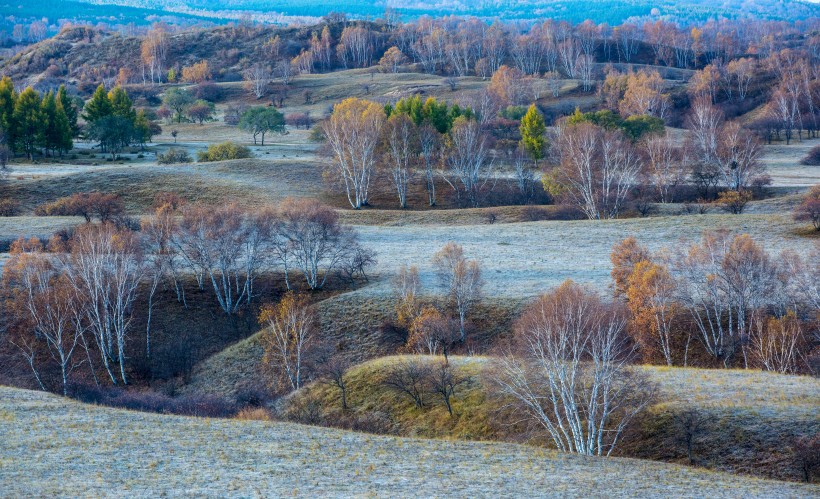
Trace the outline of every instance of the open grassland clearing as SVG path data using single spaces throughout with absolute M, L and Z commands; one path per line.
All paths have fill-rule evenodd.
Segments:
M 248 206 L 258 206 L 262 204 L 274 204 L 288 196 L 305 197 L 320 197 L 323 191 L 320 167 L 313 162 L 287 159 L 267 160 L 253 159 L 165 166 L 149 165 L 111 167 L 67 174 L 57 178 L 43 175 L 10 182 L 8 188 L 10 198 L 19 202 L 23 210 L 31 212 L 37 205 L 79 192 L 97 191 L 118 194 L 125 200 L 128 211 L 134 214 L 148 213 L 157 192 L 174 192 L 191 202 L 217 204 L 235 202 Z
M 763 146 L 763 155 L 761 159 L 773 181 L 774 186 L 809 186 L 820 183 L 820 166 L 800 165 L 800 160 L 804 158 L 813 147 L 820 145 L 820 139 L 795 140 L 790 144 L 781 143 Z
M 726 215 L 708 214 L 700 215 L 594 221 L 551 221 L 497 225 L 439 226 L 357 226 L 363 243 L 378 252 L 378 263 L 375 270 L 382 277 L 377 284 L 366 289 L 373 293 L 389 293 L 389 279 L 403 264 L 418 265 L 423 286 L 428 290 L 434 289 L 436 279 L 430 262 L 434 253 L 448 241 L 454 241 L 463 246 L 466 256 L 480 261 L 487 296 L 510 297 L 527 297 L 534 296 L 570 278 L 603 289 L 609 284 L 611 267 L 609 257 L 613 244 L 632 235 L 652 250 L 680 248 L 680 241 L 698 241 L 704 230 L 724 228 L 732 232 L 749 234 L 769 251 L 775 253 L 787 249 L 806 253 L 813 247 L 814 241 L 794 234 L 802 226 L 792 221 L 790 215 Z
M 282 423 L 212 420 L 137 413 L 84 405 L 48 394 L 0 387 L 0 429 L 5 437 L 5 451 L 0 463 L 0 480 L 5 494 L 15 496 L 31 494 L 49 496 L 104 495 L 155 496 L 161 494 L 178 495 L 401 495 L 430 496 L 443 493 L 477 497 L 552 495 L 569 496 L 605 495 L 609 497 L 660 496 L 696 497 L 708 488 L 714 497 L 815 497 L 819 487 L 728 475 L 679 466 L 622 459 L 586 458 L 517 445 L 406 439 L 369 435 Z

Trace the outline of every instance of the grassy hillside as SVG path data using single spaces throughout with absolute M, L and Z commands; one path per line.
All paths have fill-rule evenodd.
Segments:
M 687 462 L 685 451 L 677 441 L 679 434 L 672 417 L 684 409 L 696 409 L 702 422 L 694 447 L 695 462 L 701 466 L 728 471 L 787 479 L 798 479 L 799 474 L 789 448 L 796 437 L 814 434 L 820 431 L 820 419 L 816 412 L 820 399 L 820 380 L 808 377 L 788 376 L 750 371 L 641 367 L 659 387 L 659 401 L 625 439 L 620 448 L 620 454 L 681 463 Z M 488 375 L 489 358 L 452 358 L 457 374 L 466 381 L 456 388 L 452 418 L 436 396 L 428 394 L 425 408 L 417 409 L 411 399 L 386 388 L 382 383 L 389 370 L 401 358 L 387 357 L 353 367 L 347 373 L 349 413 L 342 413 L 338 389 L 320 384 L 312 385 L 293 395 L 283 406 L 283 413 L 294 420 L 309 420 L 332 426 L 345 426 L 401 435 L 474 440 L 528 441 L 539 444 L 549 443 L 541 432 L 530 430 L 519 422 L 512 409 L 496 409 L 505 406 L 506 401 L 495 398 L 492 382 Z M 426 361 L 433 362 L 436 358 L 426 357 Z
M 0 464 L 0 488 L 5 496 L 31 496 L 125 495 L 135 497 L 165 495 L 272 495 L 373 495 L 416 496 L 449 495 L 482 497 L 551 495 L 574 496 L 605 495 L 609 497 L 660 496 L 695 497 L 708 489 L 714 497 L 812 497 L 820 493 L 819 487 L 714 473 L 685 467 L 623 459 L 584 458 L 518 445 L 420 440 L 373 436 L 290 424 L 201 419 L 136 413 L 84 405 L 52 395 L 2 387 L 0 391 L 0 426 L 4 451 Z

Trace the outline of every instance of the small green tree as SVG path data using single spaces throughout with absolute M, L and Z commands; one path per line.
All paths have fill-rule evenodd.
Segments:
M 533 103 L 528 109 L 526 113 L 521 120 L 520 127 L 521 139 L 520 143 L 522 147 L 536 163 L 544 157 L 545 152 L 546 140 L 545 136 L 546 130 L 545 122 L 543 117 Z
M 63 109 L 68 121 L 72 138 L 77 136 L 79 130 L 77 122 L 78 118 L 78 110 L 72 98 L 68 94 L 64 85 L 61 85 L 58 90 L 57 95 L 57 101 Z
M 41 107 L 42 101 L 41 96 L 34 90 L 30 86 L 21 93 L 16 101 L 13 114 L 14 134 L 17 149 L 23 152 L 31 159 L 33 159 L 33 155 L 38 146 L 43 143 L 43 133 L 45 122 L 44 114 Z
M 114 115 L 110 115 L 101 118 L 90 124 L 88 131 L 88 137 L 99 142 L 102 150 L 111 154 L 113 159 L 117 158 L 120 152 L 134 140 L 135 136 L 134 122 L 124 117 Z
M 61 154 L 70 150 L 73 145 L 69 122 L 61 103 L 60 103 L 52 92 L 48 92 L 42 99 L 41 108 L 43 115 L 42 146 L 49 152 L 59 151 Z
M 97 88 L 92 97 L 84 106 L 83 117 L 86 122 L 93 123 L 104 117 L 109 116 L 113 113 L 113 109 L 112 104 L 106 91 L 104 86 L 101 83 Z
M 197 122 L 201 125 L 206 121 L 212 119 L 214 111 L 214 107 L 213 103 L 200 99 L 199 99 L 187 108 L 186 113 L 190 120 Z
M 0 82 L 0 128 L 5 134 L 6 143 L 11 147 L 14 145 L 14 136 L 13 115 L 17 97 L 12 80 L 8 77 L 4 77 Z
M 172 88 L 164 93 L 162 101 L 165 106 L 174 111 L 177 123 L 181 122 L 186 109 L 194 102 L 193 96 L 186 90 L 178 88 Z
M 152 140 L 153 136 L 160 134 L 162 130 L 159 124 L 149 119 L 149 118 L 144 109 L 137 112 L 134 122 L 134 135 L 133 140 L 138 143 L 142 147 Z
M 112 113 L 113 115 L 122 117 L 134 122 L 136 118 L 136 113 L 131 100 L 125 91 L 121 87 L 117 86 L 109 92 L 108 97 L 111 104 Z
M 279 111 L 272 107 L 257 107 L 246 110 L 240 119 L 239 128 L 244 131 L 252 133 L 255 145 L 257 142 L 257 136 L 261 136 L 261 145 L 264 145 L 265 135 L 270 132 L 283 134 L 286 132 L 284 117 Z

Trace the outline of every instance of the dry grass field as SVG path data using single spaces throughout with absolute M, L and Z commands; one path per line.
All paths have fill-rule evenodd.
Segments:
M 806 376 L 791 376 L 740 370 L 720 370 L 644 366 L 638 367 L 658 389 L 658 398 L 639 422 L 624 438 L 618 450 L 618 455 L 688 464 L 673 417 L 687 409 L 698 411 L 700 421 L 693 448 L 693 455 L 698 465 L 719 470 L 780 479 L 799 480 L 799 472 L 790 449 L 796 438 L 820 432 L 820 417 L 815 413 L 820 401 L 820 380 Z M 456 387 L 452 402 L 454 415 L 450 416 L 441 401 L 430 393 L 425 399 L 426 408 L 419 410 L 410 399 L 385 387 L 382 382 L 391 367 L 402 361 L 400 357 L 383 357 L 353 367 L 347 373 L 349 413 L 340 412 L 339 390 L 325 384 L 312 384 L 293 395 L 282 405 L 285 415 L 300 421 L 313 400 L 322 408 L 318 419 L 323 425 L 347 427 L 355 421 L 380 421 L 380 431 L 400 435 L 470 440 L 526 441 L 541 446 L 551 447 L 551 442 L 540 428 L 530 428 L 520 423 L 518 414 L 512 410 L 497 409 L 507 405 L 494 388 L 489 357 L 451 357 L 450 361 L 464 382 Z M 420 357 L 423 362 L 443 361 L 434 357 Z
M 806 166 L 799 163 L 801 159 L 805 157 L 810 149 L 820 144 L 820 139 L 808 139 L 801 141 L 796 140 L 789 145 L 783 143 L 763 146 L 764 153 L 762 160 L 772 178 L 774 186 L 800 187 L 809 186 L 820 183 L 820 166 Z
M 678 248 L 681 241 L 697 241 L 705 229 L 725 228 L 735 233 L 747 233 L 763 244 L 765 248 L 774 253 L 787 249 L 806 253 L 817 243 L 795 233 L 800 226 L 787 215 L 740 215 L 709 214 L 600 221 L 553 221 L 522 223 L 455 226 L 357 226 L 363 241 L 378 252 L 377 273 L 385 278 L 367 289 L 375 293 L 389 292 L 389 278 L 403 263 L 418 265 L 423 284 L 429 291 L 436 283 L 430 261 L 434 253 L 448 241 L 454 241 L 462 245 L 468 257 L 481 261 L 487 296 L 518 297 L 534 296 L 568 279 L 604 288 L 608 285 L 610 268 L 609 256 L 613 244 L 632 235 L 652 250 Z
M 0 485 L 3 495 L 60 497 L 83 496 L 282 496 L 286 495 L 361 496 L 418 496 L 511 497 L 515 496 L 702 497 L 705 489 L 713 497 L 817 497 L 819 487 L 736 476 L 671 465 L 617 458 L 605 459 L 567 455 L 519 445 L 408 439 L 368 435 L 282 423 L 201 419 L 137 413 L 85 405 L 43 393 L 0 387 L 0 433 L 4 438 L 0 469 Z

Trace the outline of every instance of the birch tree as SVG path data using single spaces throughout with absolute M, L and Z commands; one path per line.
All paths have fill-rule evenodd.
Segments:
M 414 123 L 406 114 L 396 113 L 387 120 L 383 135 L 383 163 L 398 194 L 399 206 L 403 209 L 407 207 L 407 198 L 408 188 L 414 173 L 413 163 L 418 151 L 418 139 Z
M 267 305 L 262 308 L 259 317 L 259 322 L 267 327 L 261 335 L 261 340 L 264 351 L 264 362 L 273 371 L 274 375 L 286 384 L 294 391 L 300 388 L 305 378 L 305 366 L 308 354 L 314 342 L 317 329 L 317 322 L 306 298 L 288 292 L 277 305 Z
M 501 392 L 515 400 L 526 417 L 544 429 L 559 450 L 588 455 L 610 455 L 616 447 L 627 426 L 652 400 L 652 390 L 637 373 L 630 372 L 627 364 L 632 348 L 625 334 L 626 318 L 615 306 L 602 302 L 596 293 L 568 280 L 558 288 L 541 296 L 523 314 L 515 328 L 514 347 L 497 364 L 495 380 Z
M 118 364 L 122 383 L 127 384 L 125 350 L 133 319 L 133 306 L 144 271 L 144 262 L 135 233 L 125 230 L 119 230 L 110 224 L 94 225 L 87 224 L 78 228 L 70 243 L 70 263 L 67 267 L 67 274 L 76 292 L 82 299 L 82 314 L 99 349 L 103 364 L 112 382 L 117 383 L 111 367 L 112 362 Z
M 493 164 L 489 160 L 489 148 L 486 142 L 486 138 L 478 122 L 464 117 L 460 117 L 455 120 L 449 136 L 448 144 L 447 165 L 450 172 L 460 184 L 460 188 L 456 189 L 460 197 L 462 190 L 469 205 L 475 207 L 479 206 L 481 190 L 489 180 Z
M 449 242 L 434 255 L 433 261 L 440 283 L 459 319 L 460 341 L 466 341 L 466 323 L 468 314 L 481 299 L 483 283 L 480 266 L 476 260 L 469 260 L 464 256 L 463 247 L 453 242 Z
M 332 179 L 342 184 L 351 207 L 358 209 L 368 204 L 370 183 L 376 159 L 376 151 L 385 117 L 384 109 L 375 103 L 355 98 L 349 98 L 336 105 L 329 119 L 322 123 L 322 127 L 332 159 L 329 171 Z

